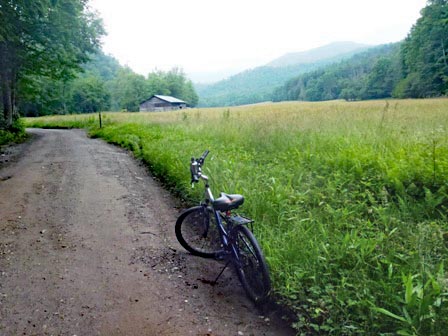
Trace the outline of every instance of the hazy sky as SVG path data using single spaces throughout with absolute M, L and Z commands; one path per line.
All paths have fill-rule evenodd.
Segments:
M 224 0 L 159 0 L 90 0 L 91 7 L 97 10 L 103 19 L 108 35 L 104 39 L 104 50 L 137 72 L 146 75 L 154 69 L 167 70 L 175 66 L 181 67 L 194 80 L 203 80 L 203 73 L 210 73 L 211 77 L 262 65 L 288 52 L 302 51 L 338 41 L 350 41 L 369 44 L 379 44 L 398 41 L 405 38 L 410 29 L 418 18 L 420 10 L 425 6 L 427 0 Z

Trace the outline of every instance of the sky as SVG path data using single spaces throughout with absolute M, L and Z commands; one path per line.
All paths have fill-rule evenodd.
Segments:
M 227 0 L 90 0 L 90 7 L 98 12 L 103 21 L 108 35 L 103 38 L 103 50 L 138 73 L 145 75 L 156 69 L 166 71 L 176 67 L 182 68 L 190 79 L 196 82 L 208 82 L 220 79 L 243 70 L 263 65 L 286 53 L 309 50 L 332 42 L 349 41 L 374 45 L 400 41 L 406 37 L 412 26 L 420 16 L 420 10 L 426 5 L 426 0 Z

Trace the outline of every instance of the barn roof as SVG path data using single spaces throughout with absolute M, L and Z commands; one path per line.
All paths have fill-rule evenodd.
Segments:
M 171 104 L 184 104 L 189 105 L 184 101 L 171 96 L 161 95 L 153 95 L 153 96 L 140 102 L 140 105 L 143 104 L 152 99 L 155 97 Z
M 162 100 L 166 101 L 170 103 L 186 103 L 185 101 L 178 99 L 174 97 L 162 95 L 154 95 L 154 97 L 156 97 Z

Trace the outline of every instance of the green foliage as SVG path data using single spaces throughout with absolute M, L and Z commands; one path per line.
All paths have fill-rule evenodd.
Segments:
M 302 64 L 279 67 L 264 66 L 245 71 L 214 84 L 202 86 L 197 86 L 198 93 L 200 97 L 200 106 L 232 106 L 256 103 L 271 100 L 274 88 L 283 84 L 288 80 L 298 75 L 316 69 L 328 63 L 322 61 L 311 64 Z
M 176 67 L 167 72 L 157 71 L 149 74 L 147 80 L 151 95 L 159 94 L 164 95 L 169 95 L 183 100 L 193 107 L 197 105 L 199 99 L 194 89 L 192 82 L 186 78 L 186 76 L 182 69 Z
M 256 103 L 271 100 L 275 101 L 294 100 L 318 101 L 340 99 L 350 100 L 375 99 L 394 97 L 402 98 L 411 97 L 428 97 L 446 95 L 448 88 L 448 39 L 448 13 L 446 1 L 428 1 L 427 5 L 422 11 L 422 16 L 417 22 L 404 42 L 378 47 L 356 55 L 345 61 L 334 63 L 353 55 L 350 53 L 326 59 L 321 59 L 317 62 L 276 67 L 269 65 L 248 70 L 212 85 L 197 85 L 201 106 L 229 106 Z M 177 68 L 167 72 L 154 71 L 146 78 L 133 72 L 128 68 L 122 68 L 113 58 L 100 54 L 90 56 L 94 60 L 84 66 L 87 77 L 100 78 L 106 93 L 100 92 L 94 97 L 96 101 L 103 101 L 104 97 L 111 96 L 108 103 L 95 104 L 95 109 L 109 107 L 115 111 L 137 111 L 140 102 L 154 94 L 172 95 L 185 101 L 191 106 L 196 106 L 199 100 L 191 81 L 187 80 L 182 70 Z M 40 62 L 32 63 L 34 71 L 24 72 L 19 83 L 21 107 L 25 115 L 40 115 L 60 113 L 76 113 L 92 110 L 73 101 L 73 87 L 75 82 L 70 81 L 78 63 L 87 60 L 85 51 L 92 48 L 77 49 L 71 44 L 65 60 L 71 67 L 64 67 L 56 61 L 47 68 L 39 68 Z M 40 0 L 22 12 L 26 15 L 39 15 L 46 10 L 45 0 Z M 88 13 L 84 13 L 89 23 L 89 33 L 101 33 L 100 24 Z M 4 34 L 15 27 L 10 19 L 0 31 Z M 69 11 L 61 17 L 76 10 L 77 5 L 69 6 L 63 1 L 61 6 Z M 53 83 L 42 77 L 61 78 L 60 82 Z M 15 64 L 4 47 L 7 57 L 5 63 Z M 13 102 L 8 107 L 3 110 L 10 110 Z M 11 18 L 18 14 L 12 13 Z
M 3 99 L 3 111 L 5 123 L 10 127 L 17 112 L 16 107 L 25 116 L 92 112 L 109 109 L 117 110 L 138 111 L 139 103 L 154 94 L 162 94 L 172 95 L 184 100 L 192 106 L 197 104 L 198 98 L 191 83 L 180 69 L 150 74 L 148 79 L 119 64 L 113 57 L 107 56 L 98 50 L 100 37 L 104 32 L 100 20 L 89 11 L 85 0 L 62 0 L 56 1 L 44 0 L 32 1 L 14 0 L 1 4 L 0 17 L 0 92 Z
M 287 82 L 283 86 L 276 89 L 273 95 L 273 101 L 294 100 L 321 101 L 327 100 L 342 99 L 350 100 L 373 99 L 391 97 L 393 89 L 399 80 L 401 71 L 399 59 L 399 44 L 392 44 L 374 48 L 354 56 L 348 60 L 333 64 L 312 72 L 304 74 Z
M 200 102 L 199 106 L 232 106 L 256 103 L 273 100 L 272 95 L 275 88 L 285 84 L 285 82 L 301 74 L 315 70 L 329 64 L 341 61 L 366 48 L 365 46 L 353 43 L 345 42 L 335 43 L 305 52 L 287 54 L 273 61 L 267 65 L 244 71 L 229 78 L 210 85 L 198 85 L 196 87 L 200 97 Z
M 448 321 L 445 320 L 435 321 L 442 316 L 446 316 L 448 312 L 446 304 L 448 293 L 446 286 L 441 285 L 440 281 L 444 279 L 445 275 L 443 264 L 440 264 L 439 271 L 433 276 L 431 273 L 425 274 L 426 280 L 422 279 L 421 274 L 402 276 L 403 282 L 401 293 L 403 297 L 402 303 L 399 307 L 399 315 L 383 308 L 373 307 L 374 310 L 391 318 L 402 328 L 396 331 L 398 335 L 419 335 L 423 334 L 438 335 L 445 333 L 448 326 Z
M 374 64 L 373 68 L 368 75 L 366 79 L 365 86 L 362 98 L 367 99 L 373 99 L 386 98 L 391 97 L 393 91 L 399 79 L 399 75 L 397 57 L 391 56 L 393 57 L 379 57 Z
M 191 106 L 197 105 L 198 97 L 190 80 L 188 80 L 182 70 L 175 68 L 167 72 L 158 71 L 149 74 L 147 78 L 134 72 L 128 67 L 122 67 L 113 57 L 105 55 L 101 52 L 91 55 L 92 60 L 83 65 L 83 72 L 73 79 L 56 81 L 48 77 L 36 76 L 28 76 L 22 79 L 25 89 L 21 92 L 19 109 L 24 116 L 34 116 L 56 114 L 79 113 L 85 113 L 105 110 L 134 112 L 139 110 L 139 103 L 155 94 L 172 95 L 185 101 Z
M 69 110 L 84 113 L 89 113 L 107 110 L 110 105 L 110 96 L 105 87 L 104 83 L 97 77 L 79 77 L 73 83 L 71 89 L 71 98 Z
M 404 42 L 376 48 L 354 56 L 350 59 L 336 64 L 332 64 L 322 68 L 299 76 L 290 80 L 274 91 L 273 101 L 293 100 L 320 101 L 338 99 L 354 100 L 369 99 L 377 99 L 390 97 L 407 98 L 420 98 L 441 96 L 448 94 L 448 3 L 444 1 L 428 1 L 427 5 L 422 11 L 422 16 L 413 27 Z
M 0 32 L 0 80 L 3 99 L 3 108 L 4 118 L 9 127 L 15 115 L 16 99 L 26 87 L 32 77 L 45 76 L 54 79 L 67 80 L 74 77 L 75 73 L 80 70 L 80 64 L 88 60 L 88 55 L 96 50 L 99 45 L 99 38 L 104 33 L 100 20 L 88 11 L 86 1 L 80 0 L 61 0 L 57 1 L 43 0 L 30 1 L 20 0 L 2 2 L 0 14 L 1 27 Z
M 1 146 L 13 143 L 20 143 L 27 139 L 28 137 L 25 131 L 25 128 L 22 120 L 20 119 L 15 120 L 11 126 L 9 127 L 1 127 L 1 118 L 0 120 L 0 146 Z
M 114 110 L 119 110 L 123 109 L 130 112 L 134 112 L 139 110 L 139 103 L 146 98 L 150 96 L 144 76 L 136 74 L 130 68 L 126 67 L 119 70 L 116 77 L 112 79 L 109 84 L 112 100 L 112 105 Z
M 256 220 L 255 231 L 269 263 L 276 295 L 298 315 L 295 326 L 300 334 L 444 335 L 448 327 L 448 275 L 445 269 L 448 256 L 448 121 L 445 116 L 448 105 L 446 98 L 429 100 L 307 103 L 286 103 L 247 107 L 144 114 L 106 114 L 107 126 L 99 130 L 96 120 L 83 116 L 73 116 L 31 120 L 54 125 L 80 124 L 82 118 L 93 134 L 132 150 L 149 165 L 150 169 L 186 200 L 195 201 L 201 196 L 200 188 L 190 189 L 188 165 L 191 155 L 197 155 L 207 148 L 212 152 L 204 169 L 210 177 L 213 190 L 245 194 L 246 201 L 241 211 Z
M 404 78 L 398 91 L 399 96 L 404 97 L 414 97 L 414 98 L 446 95 L 448 92 L 448 2 L 443 0 L 428 1 L 427 5 L 421 12 L 421 16 L 411 30 L 402 47 L 402 58 L 404 74 Z
M 82 68 L 86 75 L 101 79 L 106 82 L 111 80 L 115 78 L 122 67 L 116 59 L 112 56 L 104 54 L 101 50 L 89 56 L 90 60 L 83 64 Z

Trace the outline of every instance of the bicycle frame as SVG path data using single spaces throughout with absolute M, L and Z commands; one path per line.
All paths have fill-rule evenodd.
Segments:
M 232 224 L 227 221 L 223 220 L 220 211 L 214 209 L 212 205 L 214 201 L 214 197 L 212 192 L 208 183 L 208 177 L 200 172 L 199 177 L 204 180 L 205 187 L 204 196 L 204 202 L 201 204 L 204 208 L 204 212 L 207 213 L 207 208 L 210 207 L 213 209 L 213 213 L 217 224 L 220 235 L 221 241 L 223 245 L 225 250 L 228 251 L 230 246 L 232 248 L 231 252 L 232 252 L 237 260 L 239 259 L 238 254 L 233 244 L 230 244 L 230 239 L 228 233 L 231 231 L 232 227 L 225 227 L 223 223 L 224 221 L 228 226 Z

